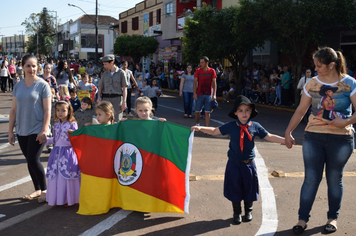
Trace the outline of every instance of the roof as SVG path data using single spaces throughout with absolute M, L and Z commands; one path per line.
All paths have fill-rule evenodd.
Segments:
M 110 23 L 118 24 L 119 23 L 118 19 L 114 18 L 114 17 L 102 15 L 98 15 L 98 25 L 108 25 Z M 81 24 L 93 24 L 96 22 L 92 22 L 95 20 L 95 15 L 83 15 L 76 20 L 81 20 Z

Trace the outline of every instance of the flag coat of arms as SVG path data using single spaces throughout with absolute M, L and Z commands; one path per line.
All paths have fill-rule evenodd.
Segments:
M 156 212 L 189 213 L 189 177 L 193 136 L 189 128 L 169 122 L 161 122 L 157 120 L 129 120 L 113 125 L 94 125 L 80 128 L 70 135 L 70 140 L 77 155 L 81 173 L 81 185 L 78 214 L 89 215 L 102 214 L 107 212 L 114 207 L 121 207 L 122 209 L 146 212 Z

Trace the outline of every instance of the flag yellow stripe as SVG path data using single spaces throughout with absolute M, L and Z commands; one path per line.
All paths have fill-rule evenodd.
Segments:
M 120 185 L 117 179 L 112 179 L 102 178 L 88 175 L 81 173 L 81 187 L 79 201 L 79 207 L 78 214 L 87 215 L 93 215 L 106 213 L 111 209 L 109 208 L 119 207 L 126 210 L 130 210 L 146 212 L 161 212 L 184 213 L 184 211 L 176 206 L 164 201 L 126 186 Z

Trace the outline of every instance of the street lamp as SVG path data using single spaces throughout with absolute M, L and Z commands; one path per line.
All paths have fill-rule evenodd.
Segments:
M 91 17 L 81 8 L 80 7 L 73 4 L 68 3 L 68 6 L 70 6 L 78 8 L 86 15 L 92 20 L 94 21 L 95 25 L 95 36 L 96 40 L 95 45 L 95 63 L 99 62 L 98 61 L 98 0 L 96 0 L 96 9 L 95 20 Z

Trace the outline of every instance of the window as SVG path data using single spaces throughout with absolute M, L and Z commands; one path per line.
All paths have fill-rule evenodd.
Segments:
M 166 5 L 166 18 L 171 17 L 173 14 L 173 3 L 172 2 L 167 4 Z
M 138 30 L 139 28 L 139 17 L 136 17 L 132 18 L 132 30 Z
M 95 48 L 96 40 L 95 35 L 82 35 L 81 38 L 81 48 Z M 98 48 L 102 48 L 102 35 L 98 35 Z M 70 45 L 70 49 L 73 49 L 73 45 Z M 74 37 L 71 41 L 72 44 L 74 39 Z
M 210 6 L 214 8 L 217 8 L 217 0 L 211 0 L 210 2 Z
M 153 12 L 150 12 L 149 15 L 149 26 L 153 26 Z
M 121 33 L 127 33 L 127 21 L 123 21 L 125 22 L 121 22 Z
M 157 20 L 156 24 L 161 24 L 161 9 L 157 9 L 156 13 L 157 17 L 156 15 Z

